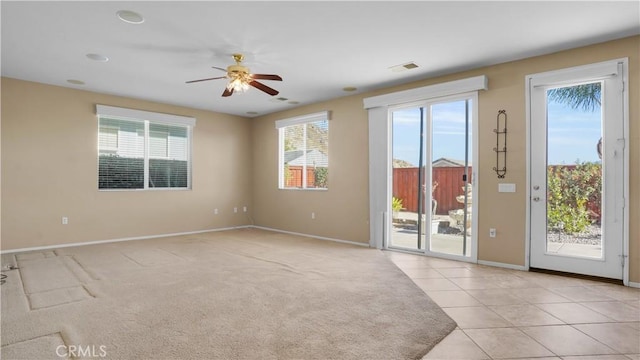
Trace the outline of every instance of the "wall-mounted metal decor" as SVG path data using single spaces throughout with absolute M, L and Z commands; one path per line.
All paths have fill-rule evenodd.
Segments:
M 504 178 L 507 170 L 506 167 L 507 143 L 507 117 L 506 110 L 499 110 L 498 113 L 496 123 L 496 128 L 493 130 L 496 134 L 496 145 L 493 149 L 496 153 L 496 166 L 492 168 L 497 174 L 499 178 Z

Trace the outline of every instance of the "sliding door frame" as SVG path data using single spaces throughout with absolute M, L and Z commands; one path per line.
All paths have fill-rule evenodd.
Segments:
M 369 111 L 369 180 L 370 202 L 370 246 L 381 249 L 387 248 L 390 234 L 391 216 L 390 212 L 391 204 L 390 188 L 392 181 L 391 160 L 391 128 L 390 109 L 401 107 L 421 106 L 427 103 L 435 103 L 451 101 L 457 99 L 471 98 L 473 103 L 472 116 L 474 120 L 473 124 L 474 148 L 478 149 L 478 97 L 477 90 L 488 90 L 488 80 L 485 75 L 475 77 L 387 94 L 364 99 L 364 107 Z M 423 252 L 427 255 L 470 262 L 477 262 L 477 241 L 473 241 L 470 256 L 458 256 L 440 253 Z M 472 164 L 477 164 L 478 150 L 473 152 Z M 477 234 L 477 221 L 473 221 L 473 234 Z M 477 190 L 477 176 L 472 176 L 473 185 Z M 477 200 L 473 206 L 477 209 Z
M 433 117 L 432 106 L 459 101 L 465 101 L 465 118 L 466 122 L 465 147 L 472 152 L 471 164 L 478 164 L 478 97 L 477 92 L 464 93 L 436 98 L 424 101 L 393 106 L 388 108 L 389 116 L 388 115 L 389 128 L 392 129 L 393 123 L 391 114 L 395 111 L 414 108 L 419 108 L 424 128 L 423 133 L 424 138 L 421 142 L 425 148 L 421 149 L 424 160 L 421 165 L 425 166 L 423 183 L 430 185 L 433 181 L 433 169 L 431 165 L 432 161 Z M 431 256 L 457 260 L 477 262 L 477 234 L 478 228 L 477 213 L 478 201 L 472 201 L 471 208 L 472 221 L 471 228 L 471 235 L 467 235 L 466 226 L 463 230 L 464 243 L 471 241 L 470 253 L 466 255 L 458 255 L 431 251 L 431 233 L 424 230 L 424 237 L 420 227 L 420 210 L 419 212 L 417 242 L 417 247 L 416 251 L 394 247 L 389 247 L 392 229 L 391 222 L 385 227 L 385 234 L 384 249 L 403 250 L 412 252 L 421 253 Z M 387 198 L 391 199 L 393 195 L 393 141 L 390 137 L 388 148 L 388 169 L 390 180 L 387 185 Z M 477 168 L 473 168 L 471 177 L 472 193 L 477 195 Z M 425 192 L 425 199 L 419 198 L 418 206 L 423 207 L 422 201 L 429 204 L 433 195 L 429 192 Z M 425 220 L 423 224 L 430 224 L 433 216 L 432 211 L 424 211 Z M 471 149 L 467 148 L 471 140 Z M 468 167 L 468 162 L 465 167 L 465 174 Z M 464 158 L 469 158 L 467 152 Z M 422 172 L 420 165 L 418 171 Z M 471 110 L 467 107 L 471 104 Z M 468 215 L 465 214 L 465 222 Z M 392 137 L 392 130 L 389 136 Z

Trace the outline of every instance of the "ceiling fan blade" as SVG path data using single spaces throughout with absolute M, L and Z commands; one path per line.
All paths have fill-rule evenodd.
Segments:
M 232 95 L 234 91 L 235 90 L 231 89 L 225 88 L 224 92 L 222 93 L 222 97 L 227 97 Z
M 217 69 L 222 71 L 227 72 L 227 69 L 221 68 L 220 67 L 212 66 L 212 68 Z
M 253 74 L 251 75 L 253 79 L 274 80 L 277 81 L 282 81 L 282 79 L 279 75 L 265 74 Z
M 189 81 L 186 81 L 186 83 L 191 83 L 205 81 L 213 80 L 218 79 L 222 79 L 227 77 L 225 76 L 221 76 L 223 77 L 218 77 L 202 79 Z
M 278 91 L 259 82 L 254 80 L 255 81 L 252 81 L 248 84 L 273 96 L 279 94 L 279 92 Z

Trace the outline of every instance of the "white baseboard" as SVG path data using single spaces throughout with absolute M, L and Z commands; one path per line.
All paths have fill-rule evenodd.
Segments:
M 317 239 L 330 241 L 347 244 L 360 246 L 369 247 L 369 243 L 362 243 L 344 240 L 338 239 L 307 234 L 295 232 L 288 231 L 277 229 L 259 226 L 252 225 L 247 227 L 253 228 L 276 232 L 294 235 L 312 238 Z
M 248 228 L 252 228 L 312 238 L 365 247 L 370 247 L 369 243 L 362 243 L 338 239 L 288 231 L 266 227 L 251 225 L 243 225 L 241 226 L 220 228 L 185 232 L 144 236 L 113 239 L 53 245 L 15 249 L 0 251 L 0 254 L 7 254 L 32 251 L 50 250 L 52 249 L 90 245 L 129 241 L 143 240 L 147 239 L 167 237 L 187 235 L 231 230 Z M 477 264 L 503 268 L 526 271 L 526 267 L 518 265 L 481 260 L 477 260 Z M 628 286 L 634 288 L 640 288 L 640 283 L 636 282 L 629 282 Z
M 133 241 L 157 238 L 177 236 L 187 235 L 210 232 L 214 232 L 248 228 L 253 228 L 301 236 L 330 241 L 354 245 L 369 247 L 368 243 L 362 243 L 312 235 L 287 231 L 265 227 L 250 225 L 244 225 L 240 226 L 220 228 L 177 233 L 150 235 L 103 240 L 53 245 L 15 249 L 0 251 L 0 254 L 7 254 L 23 252 L 48 250 L 61 248 L 81 246 L 110 243 L 128 241 Z
M 93 241 L 85 242 L 71 243 L 25 248 L 15 249 L 0 251 L 0 254 L 6 254 L 31 251 L 37 251 L 61 248 L 81 246 L 110 243 L 128 241 L 144 240 L 146 239 L 167 237 L 187 235 L 210 232 L 223 231 L 253 227 L 250 225 L 243 225 L 243 226 L 220 228 L 176 233 L 153 235 L 148 235 L 136 237 L 131 237 L 114 239 Z
M 525 266 L 504 263 L 494 262 L 490 261 L 478 260 L 477 264 L 491 266 L 516 270 L 526 271 L 527 270 Z

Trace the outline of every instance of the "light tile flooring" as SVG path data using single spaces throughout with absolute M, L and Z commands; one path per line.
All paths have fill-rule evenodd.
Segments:
M 459 326 L 423 358 L 426 359 L 520 359 L 609 360 L 640 360 L 640 290 L 606 283 L 560 276 L 491 267 L 397 252 L 387 251 L 386 255 L 456 321 Z

